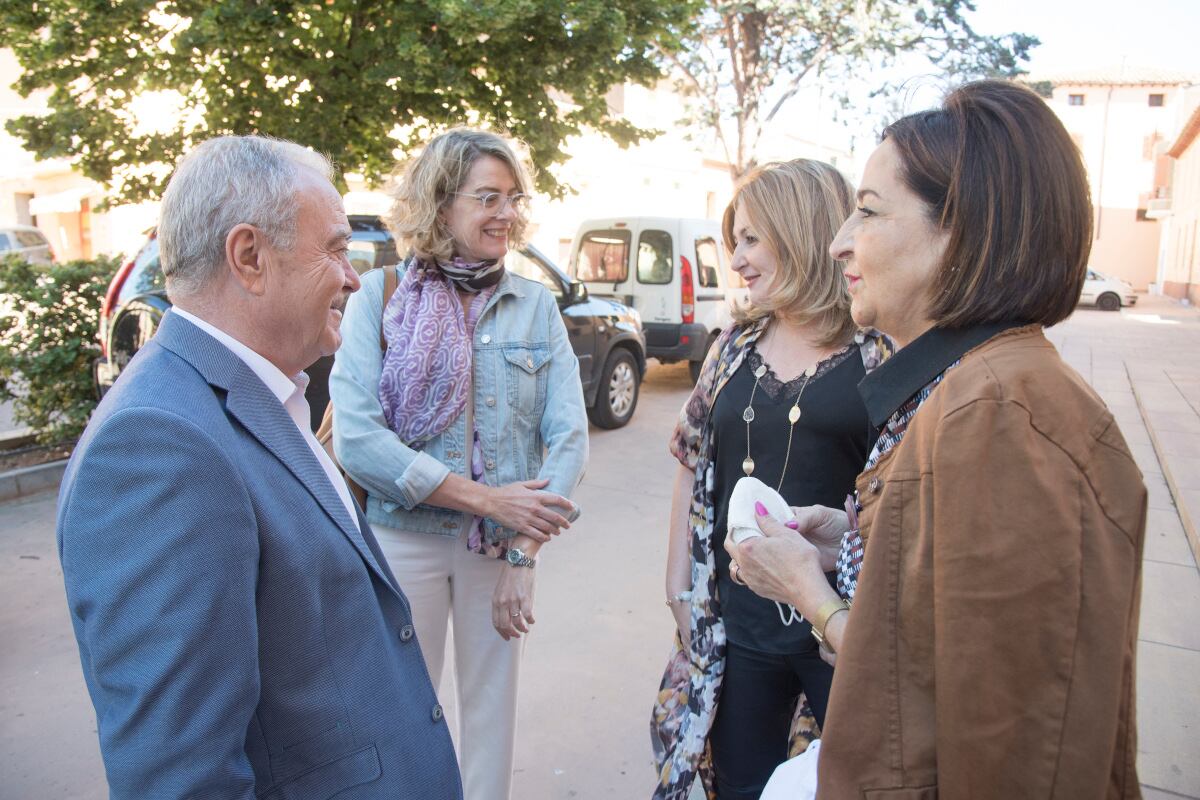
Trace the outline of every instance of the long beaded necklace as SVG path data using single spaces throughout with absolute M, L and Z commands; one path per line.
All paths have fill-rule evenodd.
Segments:
M 789 427 L 785 458 L 776 491 L 780 492 L 786 473 L 795 426 L 801 417 L 800 400 L 809 382 L 817 370 L 817 364 L 813 364 L 803 371 L 804 381 L 788 413 Z M 751 476 L 756 466 L 750 452 L 750 426 L 756 417 L 752 403 L 760 381 L 767 371 L 767 366 L 764 360 L 754 371 L 755 380 L 748 403 L 743 412 L 742 417 L 746 424 L 746 456 L 742 464 L 743 471 L 746 476 Z M 803 618 L 791 604 L 785 604 L 775 601 L 782 625 L 786 626 L 803 621 Z
M 817 365 L 813 363 L 803 372 L 804 380 L 793 404 L 788 413 L 789 427 L 785 458 L 776 491 L 780 492 L 789 460 L 795 426 L 801 417 L 800 400 L 810 380 L 816 372 Z M 767 368 L 766 364 L 762 362 L 754 372 L 755 380 L 748 404 L 743 411 L 742 417 L 746 424 L 746 456 L 742 463 L 742 468 L 745 476 L 751 476 L 755 468 L 755 463 L 750 452 L 750 426 L 755 418 L 755 412 L 753 406 L 754 397 L 761 378 L 765 375 Z

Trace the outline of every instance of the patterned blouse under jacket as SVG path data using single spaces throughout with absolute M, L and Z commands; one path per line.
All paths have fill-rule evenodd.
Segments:
M 708 737 L 716 711 L 716 702 L 724 670 L 726 643 L 724 625 L 712 606 L 717 586 L 713 534 L 714 521 L 711 412 L 718 394 L 740 366 L 748 350 L 765 329 L 766 319 L 742 326 L 732 326 L 724 331 L 708 354 L 694 390 L 682 410 L 670 443 L 670 451 L 683 466 L 695 470 L 689 514 L 689 527 L 692 583 L 690 648 L 684 648 L 678 635 L 658 693 L 651 722 L 651 737 L 658 774 L 654 800 L 686 800 L 698 773 L 710 800 L 715 798 Z M 801 753 L 819 733 L 803 698 L 796 709 L 791 732 L 790 755 Z M 866 372 L 870 372 L 893 352 L 887 338 L 870 331 L 856 336 Z

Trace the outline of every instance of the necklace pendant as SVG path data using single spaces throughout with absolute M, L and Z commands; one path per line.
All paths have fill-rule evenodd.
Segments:
M 767 368 L 765 364 L 761 364 L 755 369 L 754 374 L 756 379 L 760 379 L 766 374 Z
M 794 425 L 801 417 L 801 411 L 798 405 L 793 405 L 789 411 L 788 416 L 789 422 Z
M 755 467 L 755 462 L 751 457 L 747 456 L 742 463 L 742 468 L 745 475 L 748 476 L 752 475 Z
M 805 369 L 804 374 L 807 378 L 811 378 L 815 374 L 817 367 L 816 363 Z
M 755 417 L 755 412 L 752 406 L 747 406 L 743 412 L 742 418 L 746 423 L 750 423 L 754 421 Z

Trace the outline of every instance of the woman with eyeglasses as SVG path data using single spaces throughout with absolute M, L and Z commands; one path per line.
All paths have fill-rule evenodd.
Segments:
M 586 418 L 577 362 L 553 297 L 542 285 L 505 271 L 505 254 L 523 240 L 530 178 L 511 141 L 492 133 L 459 127 L 434 138 L 403 170 L 391 191 L 393 205 L 387 221 L 394 234 L 410 251 L 393 294 L 385 298 L 386 270 L 368 272 L 346 309 L 341 346 L 330 379 L 335 451 L 344 470 L 367 491 L 365 514 L 411 607 L 416 630 L 397 634 L 404 644 L 419 642 L 435 687 L 441 682 L 448 622 L 453 619 L 459 755 L 466 800 L 509 798 L 515 745 L 516 702 L 522 637 L 534 622 L 533 597 L 539 550 L 578 513 L 569 496 L 582 476 L 588 450 Z

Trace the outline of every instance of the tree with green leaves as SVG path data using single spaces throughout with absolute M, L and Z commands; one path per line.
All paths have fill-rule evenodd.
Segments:
M 677 49 L 676 32 L 685 28 L 698 7 L 693 0 L 135 0 L 36 0 L 0 4 L 0 46 L 12 48 L 24 72 L 14 86 L 23 94 L 49 89 L 49 113 L 11 119 L 6 128 L 40 158 L 66 157 L 87 177 L 113 187 L 113 201 L 135 201 L 159 197 L 171 166 L 199 140 L 221 134 L 263 133 L 292 140 L 329 154 L 343 172 L 360 173 L 373 185 L 390 172 L 396 159 L 449 125 L 475 124 L 504 129 L 524 140 L 539 171 L 538 188 L 555 196 L 564 190 L 547 168 L 564 160 L 563 142 L 586 129 L 598 131 L 625 145 L 652 134 L 611 113 L 604 97 L 610 88 L 625 82 L 652 83 L 662 77 L 656 55 Z M 167 126 L 147 131 L 138 116 L 138 102 L 176 103 Z
M 1039 40 L 1020 33 L 997 36 L 981 35 L 972 28 L 964 14 L 974 10 L 974 0 L 705 0 L 703 11 L 681 34 L 682 48 L 662 51 L 661 60 L 674 72 L 680 89 L 689 99 L 687 122 L 709 129 L 724 153 L 735 180 L 756 164 L 759 139 L 801 89 L 819 82 L 826 93 L 846 104 L 851 89 L 864 89 L 878 93 L 893 89 L 881 79 L 865 85 L 855 75 L 863 71 L 879 77 L 899 59 L 922 55 L 940 75 L 955 81 L 978 77 L 1011 77 L 1021 73 L 1020 64 Z

